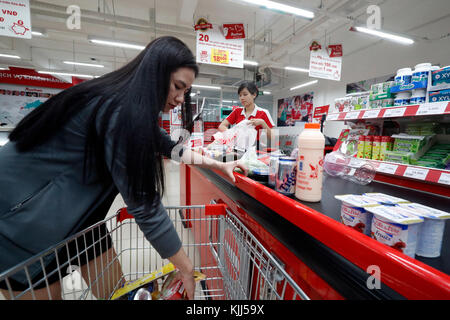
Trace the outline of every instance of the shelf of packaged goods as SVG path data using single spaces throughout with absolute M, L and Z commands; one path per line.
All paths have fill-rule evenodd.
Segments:
M 327 114 L 326 121 L 350 121 L 370 119 L 385 119 L 403 117 L 413 117 L 417 116 L 442 115 L 450 114 L 450 101 L 443 101 L 445 102 L 423 103 L 425 104 L 403 106 L 391 107 L 380 109 L 369 109 Z

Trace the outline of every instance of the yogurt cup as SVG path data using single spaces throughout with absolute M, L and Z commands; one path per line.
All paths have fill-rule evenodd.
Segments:
M 377 205 L 379 204 L 372 199 L 359 195 L 353 195 L 349 194 L 347 195 L 339 195 L 335 196 L 335 198 L 342 201 L 340 218 L 342 223 L 366 235 L 370 236 L 371 225 L 372 219 L 372 214 L 365 209 L 366 206 Z
M 420 223 L 406 225 L 394 223 L 377 215 L 374 215 L 371 226 L 371 237 L 376 240 L 389 246 L 413 258 L 414 258 L 418 241 L 418 234 L 420 226 Z
M 418 238 L 418 242 L 416 250 L 416 254 L 423 257 L 432 258 L 439 257 L 441 253 L 442 244 L 445 225 L 445 219 L 450 218 L 450 213 L 439 210 L 415 203 L 410 203 L 406 204 L 400 204 L 399 206 L 406 209 L 425 219 L 419 231 Z
M 379 205 L 381 206 L 370 206 L 366 207 L 366 210 L 372 213 L 373 217 L 371 227 L 371 237 L 378 241 L 387 245 L 413 258 L 414 258 L 418 241 L 418 235 L 421 224 L 424 220 L 424 219 L 397 205 L 393 206 Z
M 376 201 L 377 203 L 391 205 L 403 203 L 409 203 L 409 201 L 407 200 L 395 197 L 381 193 L 364 193 L 363 195 L 372 199 Z

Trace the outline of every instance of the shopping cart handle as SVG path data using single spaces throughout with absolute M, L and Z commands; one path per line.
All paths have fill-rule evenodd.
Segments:
M 116 214 L 116 220 L 118 223 L 123 221 L 127 219 L 134 219 L 134 216 L 130 214 L 129 214 L 126 207 L 122 207 L 124 208 L 119 209 Z
M 207 204 L 209 205 L 205 205 L 205 214 L 206 216 L 210 216 L 215 215 L 215 216 L 220 215 L 226 215 L 226 210 L 227 206 L 224 204 Z

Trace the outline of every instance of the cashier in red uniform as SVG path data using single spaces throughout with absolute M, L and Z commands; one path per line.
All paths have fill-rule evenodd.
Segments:
M 257 141 L 259 141 L 260 133 L 260 129 L 266 129 L 268 141 L 270 141 L 271 134 L 271 130 L 274 126 L 274 123 L 269 112 L 265 109 L 258 107 L 254 102 L 258 94 L 258 88 L 253 82 L 243 82 L 238 89 L 238 93 L 242 107 L 238 107 L 219 125 L 218 130 L 222 132 L 228 129 L 230 125 L 236 124 L 246 119 L 253 125 L 257 131 Z

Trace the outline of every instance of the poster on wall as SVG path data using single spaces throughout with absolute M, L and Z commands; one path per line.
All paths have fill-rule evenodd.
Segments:
M 290 97 L 278 100 L 278 105 L 277 126 L 294 126 L 303 122 L 311 122 L 313 114 L 313 101 L 314 93 L 310 92 L 304 94 Z
M 244 54 L 244 39 L 240 38 L 235 39 L 235 38 L 226 39 L 219 27 L 215 27 L 205 30 L 197 30 L 196 45 L 196 61 L 199 63 L 209 64 L 228 67 L 243 68 Z
M 31 39 L 32 36 L 31 31 L 30 6 L 29 0 L 16 0 L 12 1 L 0 0 L 0 36 L 14 37 L 26 39 Z
M 35 87 L 29 87 L 7 84 L 0 84 L 0 126 L 7 127 L 15 127 L 20 120 L 37 107 L 54 95 L 60 92 L 62 89 Z

